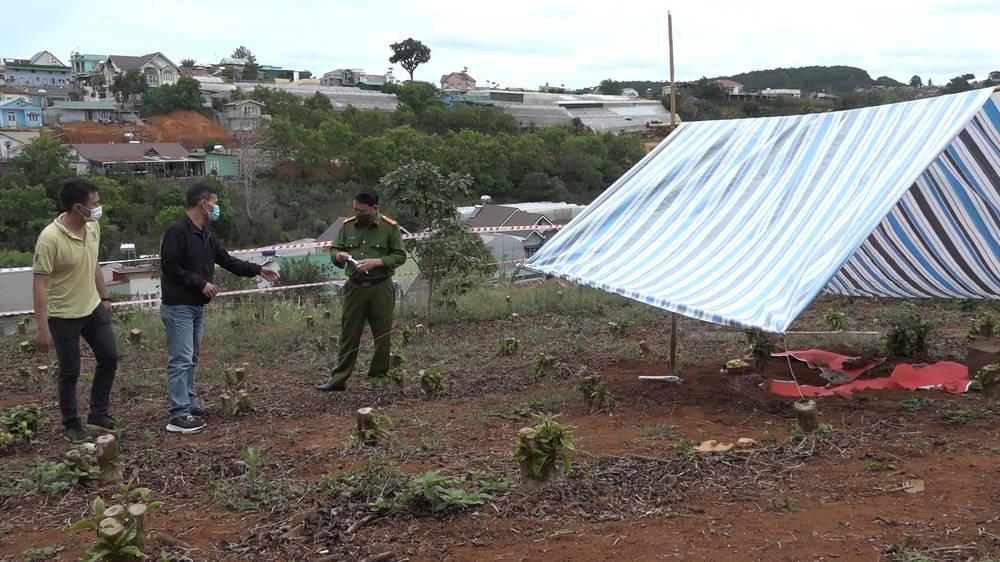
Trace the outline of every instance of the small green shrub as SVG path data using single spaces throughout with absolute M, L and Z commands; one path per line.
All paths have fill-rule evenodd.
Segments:
M 435 394 L 443 391 L 443 369 L 437 367 L 435 368 L 418 370 L 418 380 L 422 392 L 426 394 Z
M 982 340 L 989 340 L 996 329 L 997 321 L 995 314 L 991 310 L 987 310 L 973 320 L 972 324 L 966 331 L 964 335 L 965 341 Z
M 886 334 L 887 352 L 891 355 L 902 357 L 908 357 L 920 354 L 924 354 L 930 352 L 930 343 L 929 339 L 933 326 L 921 316 L 919 308 L 914 303 L 904 302 L 889 315 L 889 327 Z
M 916 411 L 922 410 L 930 406 L 934 403 L 933 399 L 925 397 L 921 397 L 914 395 L 912 395 L 900 402 L 900 407 L 907 410 Z
M 35 406 L 24 406 L 18 405 L 0 411 L 0 453 L 29 442 L 35 434 L 41 419 L 41 409 Z
M 570 438 L 571 434 L 575 427 L 555 421 L 557 415 L 533 414 L 537 421 L 536 426 L 522 428 L 514 440 L 515 448 L 513 459 L 519 463 L 524 477 L 540 481 L 548 481 L 559 469 L 563 474 L 570 472 L 572 464 L 567 451 L 575 450 Z
M 831 331 L 842 331 L 846 328 L 845 316 L 843 313 L 830 308 L 825 311 L 823 318 L 826 325 Z
M 53 461 L 45 459 L 37 459 L 35 466 L 25 470 L 24 476 L 16 481 L 13 488 L 16 493 L 23 495 L 41 495 L 45 496 L 57 494 L 75 486 L 86 486 L 95 481 L 99 478 L 100 472 L 97 468 L 85 467 L 79 468 L 69 461 Z
M 555 358 L 542 351 L 537 354 L 533 360 L 532 365 L 532 372 L 538 376 L 543 376 L 547 375 L 555 362 Z
M 507 337 L 499 342 L 499 355 L 510 356 L 516 354 L 520 348 L 520 342 L 517 338 L 511 337 Z

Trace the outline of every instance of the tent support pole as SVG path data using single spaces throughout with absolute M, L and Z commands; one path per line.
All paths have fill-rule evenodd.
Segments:
M 671 315 L 671 326 L 670 349 L 670 356 L 669 363 L 671 372 L 675 373 L 678 371 L 676 361 L 676 348 L 677 334 L 676 330 L 677 326 L 677 313 L 673 312 Z
M 671 133 L 676 127 L 676 99 L 674 79 L 674 64 L 673 47 L 672 24 L 672 16 L 668 10 L 668 38 L 670 82 L 670 116 L 671 114 L 670 129 Z M 673 347 L 671 353 L 673 360 Z M 673 363 L 671 360 L 671 367 L 673 367 Z

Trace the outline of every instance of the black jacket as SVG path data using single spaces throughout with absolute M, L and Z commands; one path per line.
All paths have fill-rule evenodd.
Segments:
M 161 286 L 162 295 L 161 302 L 166 305 L 191 305 L 200 306 L 208 303 L 211 299 L 201 294 L 205 284 L 213 281 L 215 264 L 217 264 L 236 275 L 250 277 L 260 274 L 262 266 L 232 257 L 221 245 L 215 235 L 206 229 L 199 229 L 186 214 L 168 228 L 161 242 L 160 256 L 162 273 Z

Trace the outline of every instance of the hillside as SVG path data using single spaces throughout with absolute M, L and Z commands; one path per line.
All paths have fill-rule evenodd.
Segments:
M 125 133 L 132 132 L 141 143 L 178 142 L 188 149 L 201 148 L 206 142 L 211 141 L 227 146 L 232 144 L 232 133 L 222 125 L 195 111 L 185 110 L 175 110 L 166 115 L 155 116 L 138 123 L 126 126 L 93 122 L 75 122 L 63 124 L 61 132 L 56 133 L 56 137 L 68 144 L 81 143 L 100 143 L 123 142 Z
M 717 76 L 709 80 L 728 79 L 741 83 L 749 90 L 756 90 L 785 88 L 800 89 L 806 92 L 822 92 L 842 94 L 854 91 L 858 88 L 867 88 L 877 85 L 890 87 L 904 85 L 895 79 L 888 77 L 872 78 L 866 70 L 857 67 L 837 65 L 838 66 L 812 66 L 796 68 L 781 68 L 751 71 L 727 76 Z M 665 81 L 622 81 L 623 87 L 630 87 L 641 93 L 645 92 L 648 88 L 658 92 L 666 83 Z

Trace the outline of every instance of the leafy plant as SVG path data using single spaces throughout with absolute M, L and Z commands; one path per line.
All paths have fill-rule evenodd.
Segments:
M 679 441 L 672 446 L 675 451 L 679 454 L 686 454 L 691 452 L 695 449 L 697 445 L 692 441 L 686 438 L 687 437 L 682 437 Z
M 124 505 L 117 505 L 107 509 L 102 498 L 96 498 L 92 505 L 93 517 L 81 520 L 70 526 L 70 531 L 91 530 L 96 533 L 96 541 L 82 554 L 81 561 L 85 562 L 105 560 L 114 561 L 120 560 L 141 559 L 145 557 L 141 549 L 146 537 L 139 535 L 142 531 L 128 508 L 136 501 L 145 503 L 148 508 L 158 508 L 162 502 L 150 502 L 150 489 L 141 487 L 132 489 L 132 480 L 121 485 L 118 492 L 110 496 L 115 500 L 122 501 Z
M 256 404 L 253 398 L 248 394 L 244 392 L 241 392 L 237 400 L 233 413 L 238 415 L 243 414 L 248 414 L 256 411 Z
M 25 470 L 24 477 L 15 481 L 14 490 L 19 493 L 27 495 L 35 494 L 40 495 L 54 495 L 75 486 L 85 486 L 97 480 L 100 474 L 99 469 L 90 467 L 78 467 L 68 461 L 54 461 L 43 459 L 38 459 L 35 466 Z
M 407 370 L 401 366 L 393 366 L 386 372 L 385 379 L 385 384 L 392 386 L 402 386 L 407 375 Z
M 930 348 L 929 337 L 933 327 L 930 322 L 923 319 L 917 306 L 913 303 L 903 302 L 890 316 L 890 324 L 886 334 L 887 352 L 892 355 L 906 357 L 929 352 Z
M 997 321 L 996 316 L 991 310 L 987 310 L 973 320 L 972 324 L 966 331 L 964 335 L 965 341 L 982 340 L 989 340 L 997 327 Z
M 215 480 L 210 483 L 214 489 L 213 495 L 219 500 L 236 509 L 241 510 L 255 509 L 263 505 L 284 501 L 292 495 L 293 491 L 287 483 L 279 481 L 270 481 L 261 477 L 262 467 L 268 457 L 261 448 L 251 448 L 247 449 L 240 463 L 244 466 L 246 470 L 244 475 L 232 481 Z
M 3 410 L 0 414 L 0 453 L 15 447 L 29 442 L 35 434 L 41 418 L 41 409 L 35 406 L 25 406 L 17 405 Z
M 845 316 L 843 313 L 830 308 L 825 311 L 823 318 L 826 325 L 831 331 L 843 331 L 846 327 Z
M 900 402 L 900 407 L 907 410 L 915 411 L 922 410 L 930 406 L 934 403 L 933 399 L 925 397 L 921 397 L 914 395 L 912 395 Z
M 372 445 L 376 443 L 381 439 L 389 435 L 389 428 L 392 428 L 393 423 L 389 416 L 379 411 L 372 412 L 371 427 L 362 430 L 359 426 L 356 430 L 355 438 L 365 444 Z
M 415 333 L 413 329 L 408 325 L 403 325 L 400 329 L 400 335 L 401 343 L 404 347 L 409 344 L 413 341 L 415 337 Z
M 532 416 L 538 421 L 535 426 L 522 428 L 514 440 L 515 448 L 513 459 L 521 465 L 523 476 L 541 481 L 548 481 L 553 475 L 559 466 L 564 474 L 570 472 L 572 463 L 567 451 L 575 450 L 569 436 L 576 427 L 554 421 L 558 415 L 536 414 Z
M 536 376 L 545 376 L 554 364 L 555 358 L 542 351 L 537 354 L 533 360 L 532 365 L 532 371 Z
M 758 372 L 762 372 L 767 359 L 771 357 L 771 353 L 775 350 L 775 343 L 771 335 L 757 329 L 749 329 L 744 332 L 747 340 L 750 346 L 750 352 L 754 359 Z
M 517 338 L 509 337 L 499 341 L 499 355 L 510 356 L 516 354 L 520 347 L 520 342 Z
M 465 508 L 475 505 L 480 505 L 493 496 L 482 491 L 466 489 L 467 481 L 465 477 L 458 477 L 448 478 L 440 476 L 439 471 L 429 471 L 421 476 L 411 480 L 406 490 L 395 498 L 394 506 L 398 509 L 404 509 L 408 507 L 422 507 L 429 508 L 432 513 L 438 513 L 450 508 Z
M 427 394 L 435 394 L 443 391 L 443 369 L 437 367 L 429 369 L 421 369 L 418 373 L 418 378 L 421 391 Z
M 584 401 L 584 407 L 592 413 L 597 413 L 598 411 L 610 409 L 614 404 L 614 398 L 604 386 L 598 375 L 589 375 L 578 380 L 574 386 L 574 390 L 582 393 Z
M 992 416 L 993 412 L 990 410 L 979 411 L 977 410 L 960 409 L 956 410 L 951 410 L 947 412 L 948 419 L 957 424 L 964 424 L 969 423 Z

